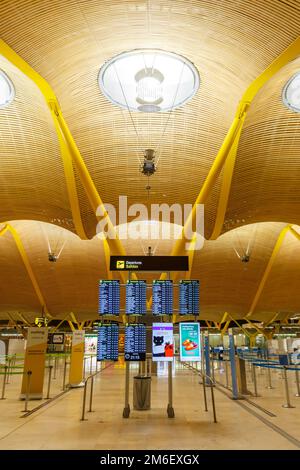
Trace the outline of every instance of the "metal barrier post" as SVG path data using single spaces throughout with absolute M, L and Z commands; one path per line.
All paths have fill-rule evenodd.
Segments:
M 295 373 L 296 377 L 297 393 L 294 395 L 297 397 L 299 397 L 300 395 L 299 378 L 299 368 L 298 370 L 297 366 L 296 364 L 296 369 Z
M 172 373 L 172 362 L 168 362 L 168 401 L 167 412 L 168 418 L 174 418 L 175 416 L 173 405 L 173 392 Z
M 232 398 L 235 400 L 239 398 L 238 391 L 237 377 L 236 373 L 235 352 L 234 339 L 232 331 L 232 329 L 228 329 L 229 341 L 229 356 L 231 368 L 232 386 Z
M 209 342 L 209 338 L 208 331 L 205 331 L 204 334 L 204 344 L 205 364 L 205 370 L 206 384 L 209 385 L 211 376 L 210 361 L 210 355 Z
M 123 418 L 129 418 L 130 413 L 129 396 L 129 388 L 130 362 L 126 361 L 125 378 L 125 405 L 123 411 Z
M 90 359 L 90 376 L 92 373 L 92 365 L 93 357 L 91 354 Z
M 272 386 L 271 379 L 271 370 L 269 366 L 269 365 L 268 363 L 267 370 L 268 380 L 268 384 L 266 388 L 271 389 L 275 388 Z
M 211 390 L 211 395 L 213 411 L 214 421 L 214 423 L 217 423 L 216 412 L 215 406 L 214 391 L 214 386 L 212 385 L 215 385 L 211 382 L 210 386 Z
M 28 412 L 28 405 L 30 389 L 30 385 L 32 373 L 32 371 L 28 370 L 27 373 L 27 384 L 26 388 L 25 405 L 25 410 L 24 408 L 23 412 Z
M 4 372 L 2 388 L 2 393 L 1 400 L 5 399 L 5 395 L 6 381 L 8 367 L 5 363 L 4 368 L 5 372 Z
M 65 390 L 66 375 L 67 365 L 67 357 L 65 356 L 64 366 L 63 379 L 63 385 L 62 390 Z
M 47 394 L 46 399 L 49 399 L 50 398 L 50 394 L 51 378 L 53 365 L 51 365 L 50 364 L 49 369 L 48 383 Z
M 90 395 L 89 410 L 89 412 L 92 412 L 92 406 L 93 394 L 94 380 L 94 376 L 92 376 L 91 379 Z
M 295 408 L 295 407 L 291 405 L 290 400 L 289 394 L 288 383 L 287 373 L 286 366 L 283 366 L 283 375 L 285 383 L 286 402 L 286 404 L 283 404 L 282 407 L 287 408 Z
M 253 362 L 252 365 L 252 370 L 253 378 L 254 392 L 254 396 L 257 397 L 258 397 L 257 387 L 256 372 L 255 366 Z
M 57 365 L 58 359 L 59 358 L 55 357 L 54 362 L 54 368 L 53 379 L 56 379 Z
M 8 361 L 8 368 L 6 378 L 6 384 L 9 384 L 9 378 L 11 371 L 11 358 L 9 358 Z
M 87 385 L 87 380 L 85 380 L 84 390 L 83 397 L 82 414 L 81 421 L 84 421 L 85 419 L 85 411 L 86 401 Z
M 85 380 L 86 366 L 86 357 L 84 357 L 83 366 L 83 377 Z
M 214 352 L 212 348 L 211 357 L 211 374 L 213 382 L 215 380 L 214 371 Z
M 229 387 L 228 372 L 228 359 L 225 359 L 225 371 L 226 385 L 227 390 Z
M 205 374 L 202 372 L 201 371 L 202 377 L 203 391 L 204 401 L 205 409 L 206 413 L 208 411 L 207 404 L 206 386 L 205 382 L 206 382 L 205 378 Z

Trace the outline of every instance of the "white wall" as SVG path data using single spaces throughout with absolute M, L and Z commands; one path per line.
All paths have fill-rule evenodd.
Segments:
M 3 356 L 5 355 L 6 350 L 4 341 L 0 340 L 0 364 L 4 364 L 5 362 L 5 360 Z
M 24 353 L 25 343 L 24 339 L 22 338 L 18 339 L 9 339 L 8 354 L 20 354 Z

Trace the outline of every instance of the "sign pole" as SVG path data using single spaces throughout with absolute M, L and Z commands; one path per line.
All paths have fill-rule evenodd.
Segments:
M 126 363 L 125 376 L 125 405 L 123 411 L 123 418 L 129 418 L 130 414 L 129 395 L 129 389 L 130 369 L 130 362 L 127 361 Z
M 229 341 L 229 356 L 231 368 L 232 384 L 232 399 L 236 400 L 239 399 L 236 370 L 235 355 L 235 350 L 234 339 L 232 329 L 228 329 Z
M 204 344 L 205 362 L 205 366 L 206 384 L 209 385 L 211 384 L 211 380 L 210 359 L 209 339 L 209 335 L 208 331 L 205 331 L 204 334 Z

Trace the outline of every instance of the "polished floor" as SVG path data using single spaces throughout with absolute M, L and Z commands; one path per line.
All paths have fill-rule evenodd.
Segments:
M 163 377 L 154 377 L 152 381 L 152 406 L 150 411 L 132 411 L 129 419 L 122 418 L 124 398 L 124 369 L 112 366 L 102 371 L 96 378 L 94 392 L 93 413 L 86 413 L 87 421 L 80 421 L 83 389 L 73 389 L 45 406 L 28 417 L 23 417 L 24 402 L 17 400 L 21 376 L 13 376 L 7 386 L 6 399 L 0 402 L 0 449 L 143 449 L 283 449 L 296 450 L 300 448 L 300 397 L 295 397 L 295 385 L 293 376 L 289 376 L 291 401 L 295 408 L 282 408 L 285 401 L 283 382 L 280 374 L 275 371 L 272 376 L 273 389 L 267 389 L 267 376 L 263 370 L 257 372 L 257 378 L 259 397 L 250 397 L 252 404 L 247 401 L 234 401 L 230 399 L 230 391 L 223 386 L 216 386 L 215 395 L 218 422 L 214 424 L 209 393 L 208 395 L 208 412 L 204 412 L 203 391 L 198 376 L 189 370 L 178 369 L 174 378 L 174 406 L 176 415 L 174 419 L 168 419 L 166 415 L 167 397 L 167 379 Z M 57 374 L 51 385 L 51 397 L 61 392 L 61 369 Z M 226 386 L 224 370 L 214 372 L 218 381 Z M 42 402 L 32 402 L 28 405 L 30 410 Z M 249 375 L 249 389 L 253 388 Z M 137 371 L 132 369 L 131 379 Z M 129 396 L 132 402 L 132 388 Z

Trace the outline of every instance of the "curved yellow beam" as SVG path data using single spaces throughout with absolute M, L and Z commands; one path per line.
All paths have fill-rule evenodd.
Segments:
M 252 315 L 257 305 L 265 285 L 278 253 L 288 231 L 300 241 L 300 235 L 291 225 L 287 225 L 287 226 L 283 228 L 279 235 L 265 270 L 262 278 L 259 285 L 254 298 L 252 302 L 248 313 L 245 318 L 249 318 Z
M 36 72 L 12 49 L 2 40 L 0 38 L 0 54 L 2 55 L 25 75 L 35 83 L 43 95 L 46 102 L 50 109 L 59 142 L 63 165 L 69 200 L 74 223 L 77 234 L 83 239 L 87 239 L 82 222 L 78 197 L 72 162 L 67 144 L 63 135 L 59 127 L 55 113 L 55 108 L 59 109 L 58 101 L 50 85 Z
M 210 239 L 215 240 L 221 233 L 224 222 L 229 196 L 236 158 L 240 137 L 246 114 L 245 113 L 240 124 L 240 128 L 233 142 L 227 158 L 225 164 L 217 210 L 214 227 Z M 240 103 L 247 103 L 249 108 L 249 106 L 256 95 L 263 85 L 285 65 L 296 58 L 300 55 L 300 38 L 298 38 L 271 63 L 269 67 L 253 81 L 244 94 Z
M 191 211 L 186 221 L 183 229 L 181 238 L 176 241 L 171 254 L 175 256 L 184 253 L 186 250 L 185 244 L 190 242 L 185 238 L 185 233 L 191 233 L 191 228 L 195 225 L 196 209 L 198 204 L 204 204 L 209 196 L 222 169 L 229 152 L 243 121 L 244 115 L 247 109 L 248 105 L 247 103 L 242 103 L 239 107 L 238 111 L 224 140 L 224 141 L 216 157 L 205 181 L 199 193 Z
M 6 232 L 10 232 L 15 242 L 20 255 L 24 264 L 26 270 L 31 281 L 32 285 L 41 305 L 48 316 L 52 318 L 47 307 L 46 303 L 39 286 L 31 266 L 26 252 L 21 239 L 17 231 L 11 225 L 7 223 L 0 231 L 0 236 L 3 236 Z
M 108 231 L 116 236 L 108 238 L 108 241 L 112 254 L 126 255 L 125 249 L 116 234 L 115 229 L 110 219 L 82 157 L 71 133 L 65 121 L 56 96 L 47 81 L 43 78 L 12 49 L 2 40 L 0 40 L 0 53 L 36 84 L 42 93 L 50 109 L 61 147 L 62 158 L 63 160 L 69 197 L 73 218 L 77 233 L 83 240 L 87 238 L 82 224 L 79 203 L 73 169 L 73 162 L 77 170 L 84 189 L 94 213 L 101 207 L 107 222 Z

